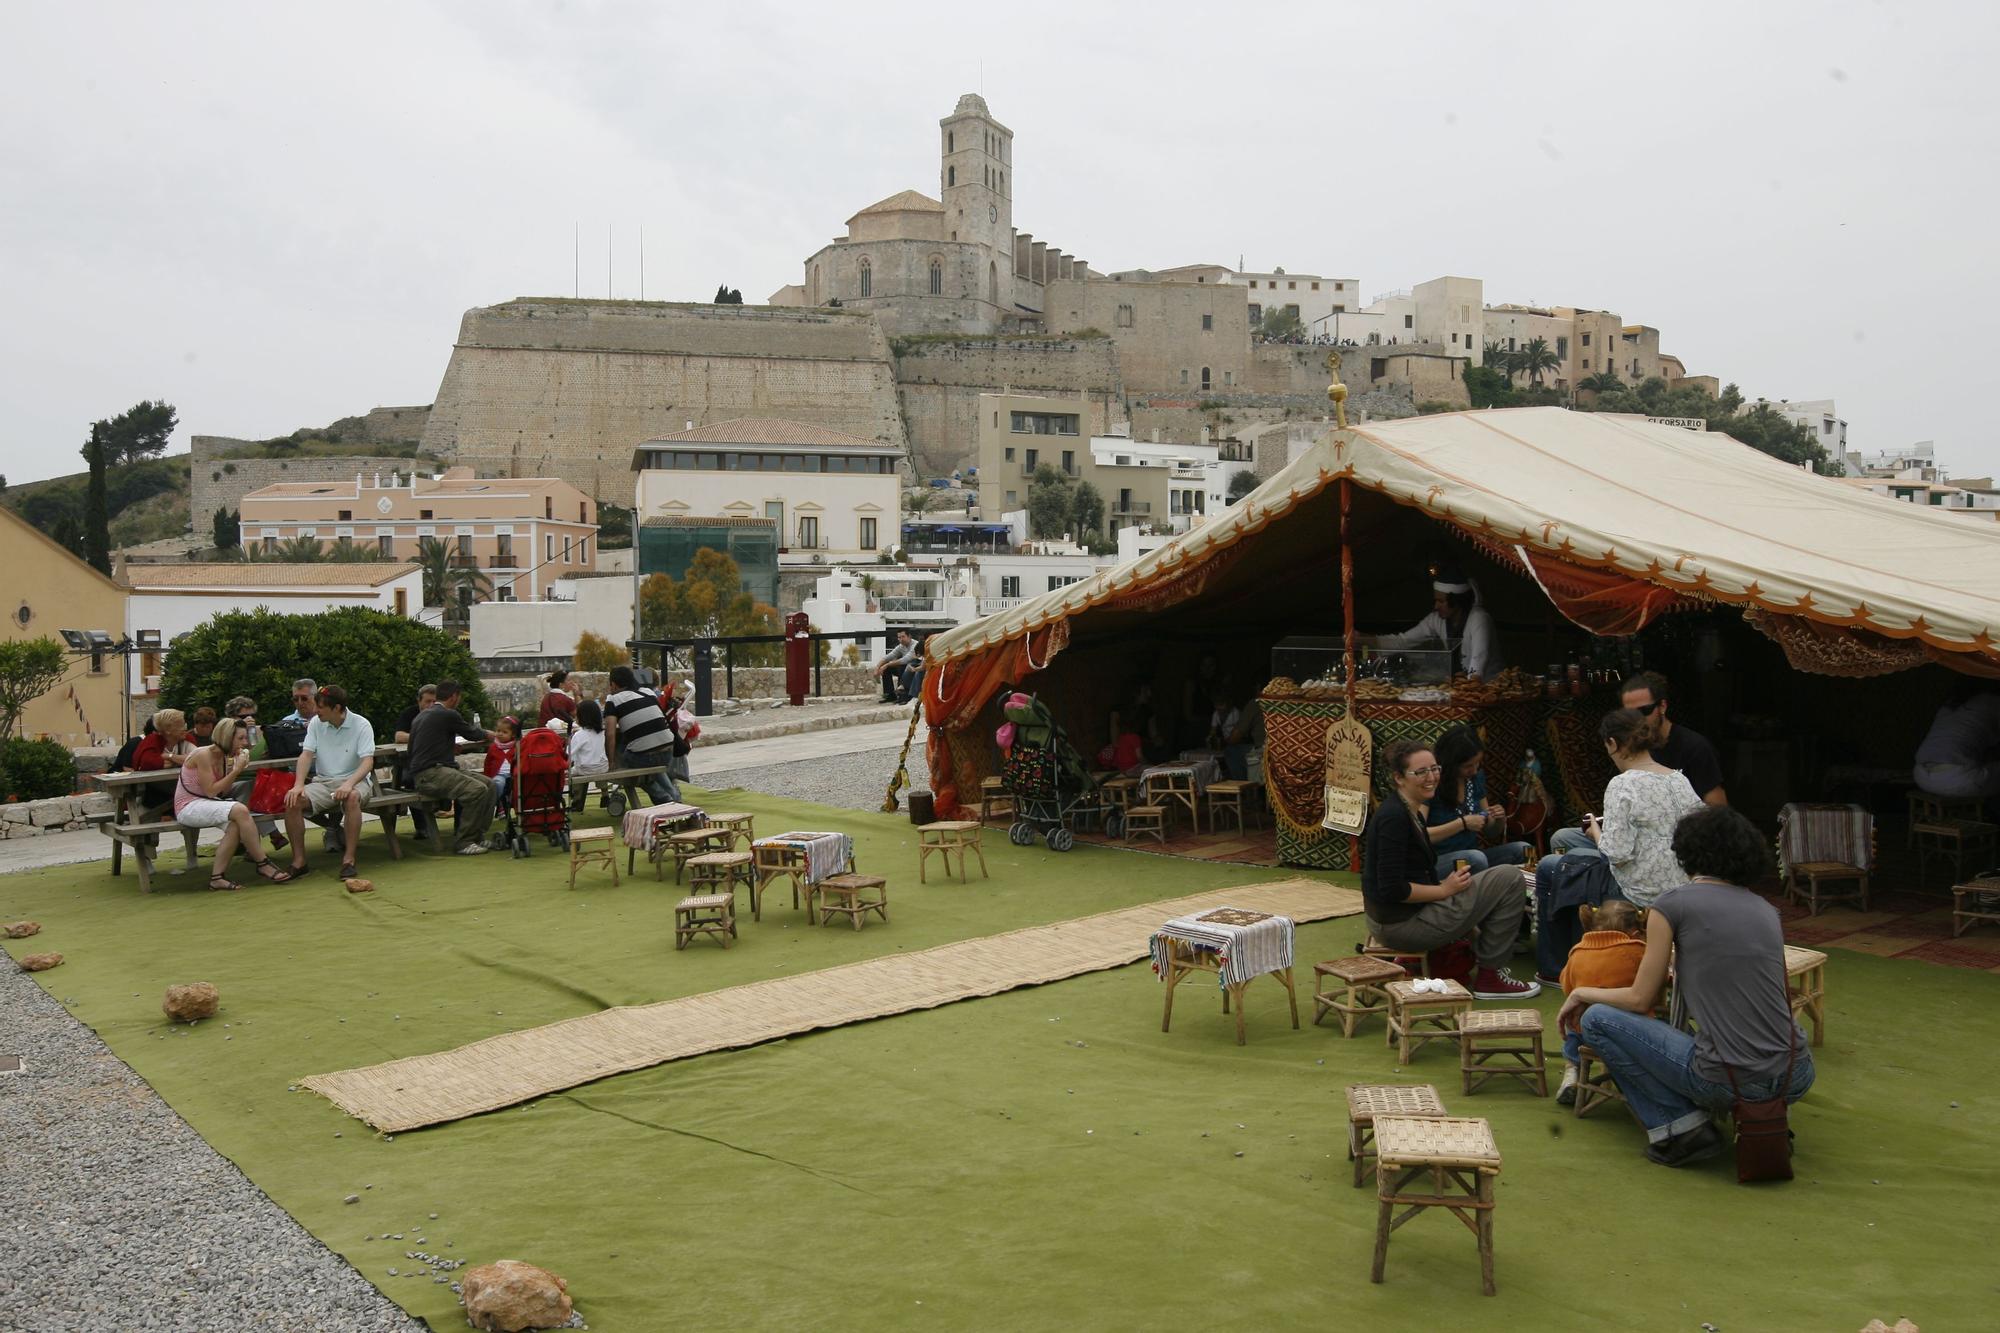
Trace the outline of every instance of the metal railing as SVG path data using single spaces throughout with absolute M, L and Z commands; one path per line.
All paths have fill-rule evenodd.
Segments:
M 708 637 L 668 640 L 631 639 L 626 641 L 636 664 L 643 665 L 642 653 L 658 653 L 657 666 L 663 678 L 673 671 L 691 671 L 695 684 L 694 714 L 704 717 L 713 714 L 712 677 L 715 647 L 722 647 L 725 697 L 734 697 L 735 651 L 740 647 L 769 645 L 776 649 L 776 668 L 783 669 L 782 655 L 787 635 Z M 863 645 L 869 640 L 882 639 L 885 652 L 894 629 L 831 633 L 811 632 L 813 667 L 812 697 L 822 697 L 826 643 L 850 640 Z

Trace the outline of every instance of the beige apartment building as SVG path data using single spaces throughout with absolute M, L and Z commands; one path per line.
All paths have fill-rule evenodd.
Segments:
M 978 491 L 981 519 L 990 521 L 1023 508 L 1036 468 L 1046 464 L 1074 479 L 1091 483 L 1104 498 L 1106 527 L 1148 526 L 1160 531 L 1182 531 L 1201 522 L 1209 509 L 1209 480 L 1221 450 L 1216 444 L 1167 444 L 1134 440 L 1124 433 L 1090 434 L 1087 419 L 1089 406 L 1082 398 L 1004 394 L 980 394 L 978 424 Z
M 378 550 L 386 560 L 415 561 L 421 539 L 436 538 L 450 543 L 454 562 L 480 570 L 490 578 L 496 600 L 540 600 L 555 579 L 594 569 L 597 530 L 595 502 L 574 486 L 555 478 L 477 478 L 470 468 L 454 467 L 435 477 L 393 474 L 355 477 L 351 482 L 292 482 L 270 485 L 245 495 L 239 508 L 242 544 L 269 550 L 294 537 L 311 537 L 329 545 L 343 539 Z

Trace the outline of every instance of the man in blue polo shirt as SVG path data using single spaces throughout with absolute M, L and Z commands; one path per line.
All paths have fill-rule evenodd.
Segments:
M 342 811 L 344 830 L 342 879 L 354 876 L 363 803 L 374 794 L 373 776 L 375 737 L 370 720 L 348 710 L 345 690 L 336 685 L 319 686 L 314 699 L 316 714 L 308 727 L 296 771 L 296 782 L 284 801 L 286 826 L 293 848 L 292 874 L 294 879 L 309 871 L 305 861 L 304 824 L 307 816 Z

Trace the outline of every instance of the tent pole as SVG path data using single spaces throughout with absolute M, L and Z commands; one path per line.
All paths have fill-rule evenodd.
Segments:
M 1343 476 L 1339 482 L 1340 526 L 1340 588 L 1342 603 L 1344 649 L 1344 711 L 1347 718 L 1356 719 L 1357 659 L 1354 608 L 1353 554 L 1350 536 L 1351 480 Z M 1349 868 L 1356 871 L 1360 865 L 1360 838 L 1349 834 Z

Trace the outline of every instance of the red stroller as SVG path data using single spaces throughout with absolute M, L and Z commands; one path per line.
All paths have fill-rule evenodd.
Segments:
M 569 768 L 564 737 L 548 727 L 527 729 L 519 742 L 513 775 L 508 837 L 515 859 L 529 856 L 529 834 L 544 834 L 552 847 L 567 849 L 570 830 L 568 802 Z

